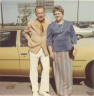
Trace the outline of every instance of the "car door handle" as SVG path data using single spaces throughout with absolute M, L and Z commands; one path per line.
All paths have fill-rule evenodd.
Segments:
M 21 53 L 21 55 L 27 55 L 27 53 Z

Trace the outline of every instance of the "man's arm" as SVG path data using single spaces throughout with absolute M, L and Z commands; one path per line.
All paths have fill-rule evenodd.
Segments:
M 29 33 L 30 31 L 30 26 L 28 22 L 27 26 L 24 31 L 25 38 L 28 40 L 30 39 Z
M 24 31 L 25 38 L 26 38 L 28 42 L 28 45 L 30 48 L 32 44 L 31 39 L 29 35 L 29 32 L 31 32 L 30 27 L 29 21 L 27 25 L 27 26 Z

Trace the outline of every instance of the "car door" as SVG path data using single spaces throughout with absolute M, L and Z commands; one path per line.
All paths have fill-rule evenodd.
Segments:
M 7 31 L 3 32 L 0 32 L 0 75 L 21 75 L 21 72 L 19 64 L 19 57 L 18 50 L 16 45 L 17 31 Z
M 18 49 L 19 50 L 20 62 L 21 71 L 23 75 L 28 76 L 30 72 L 30 59 L 29 52 L 28 43 L 24 35 L 24 31 L 22 31 L 18 30 L 20 31 L 19 34 L 20 37 L 19 38 L 20 42 L 18 46 L 19 46 Z M 42 66 L 40 61 L 39 59 L 38 68 L 38 75 L 41 76 L 42 68 Z M 51 70 L 50 72 L 50 74 L 52 74 Z M 52 68 L 50 68 L 51 69 L 52 71 Z
M 73 62 L 73 75 L 75 78 L 80 77 L 81 78 L 86 77 L 86 69 L 89 68 L 89 71 L 90 69 L 91 68 L 86 66 L 89 65 L 92 60 L 93 62 L 94 58 L 94 52 L 93 54 L 94 46 L 93 48 L 94 44 L 94 39 L 92 38 L 84 38 L 80 40 L 78 40 L 77 45 L 77 53 Z
M 19 33 L 18 37 L 19 35 L 19 40 L 17 41 L 21 43 L 18 44 L 18 49 L 20 58 L 20 62 L 19 60 L 20 63 L 20 66 L 22 74 L 26 76 L 28 76 L 29 75 L 30 67 L 29 52 L 28 45 L 27 46 L 27 41 L 24 36 L 23 31 L 19 30 L 18 35 Z

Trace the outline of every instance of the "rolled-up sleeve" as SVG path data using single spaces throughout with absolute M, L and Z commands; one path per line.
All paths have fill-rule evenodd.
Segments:
M 70 35 L 72 44 L 77 44 L 77 41 L 75 31 L 71 23 L 70 28 Z
M 52 26 L 50 25 L 48 25 L 47 32 L 47 46 L 52 46 L 52 32 L 50 27 Z

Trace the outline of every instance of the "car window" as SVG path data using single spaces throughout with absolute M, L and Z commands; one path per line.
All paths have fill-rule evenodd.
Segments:
M 72 26 L 74 27 L 74 29 L 80 30 L 82 29 L 76 26 Z
M 16 37 L 17 31 L 8 31 L 4 32 L 0 32 L 0 47 L 16 47 Z
M 28 47 L 28 42 L 24 35 L 24 31 L 22 29 L 21 33 L 20 38 L 21 36 L 20 41 L 20 46 L 23 47 Z

